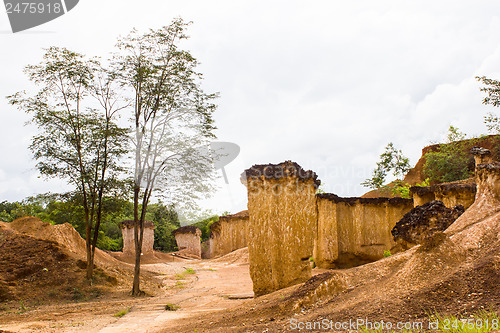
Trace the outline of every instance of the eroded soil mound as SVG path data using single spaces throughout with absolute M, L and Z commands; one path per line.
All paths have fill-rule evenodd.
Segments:
M 69 300 L 79 300 L 91 296 L 96 297 L 109 287 L 113 286 L 117 282 L 115 278 L 109 276 L 99 269 L 96 270 L 94 287 L 90 287 L 85 281 L 85 263 L 72 257 L 68 251 L 54 242 L 35 238 L 30 236 L 20 234 L 10 228 L 3 222 L 0 226 L 0 303 L 14 300 L 28 302 L 39 302 Z
M 248 247 L 244 247 L 246 248 L 239 249 L 229 253 L 221 257 L 211 260 L 212 262 L 216 262 L 232 264 L 237 265 L 245 265 L 249 264 L 249 256 Z
M 84 254 L 85 256 L 85 242 L 74 228 L 68 223 L 56 225 L 52 225 L 35 217 L 23 217 L 15 220 L 9 224 L 10 228 L 22 234 L 26 234 L 37 238 L 52 241 L 64 247 L 68 250 L 79 255 Z
M 52 225 L 35 217 L 23 217 L 17 219 L 12 222 L 7 224 L 14 231 L 40 239 L 54 242 L 69 252 L 70 255 L 79 260 L 86 261 L 87 257 L 85 241 L 73 227 L 68 223 L 56 225 Z M 94 263 L 104 270 L 117 276 L 127 277 L 131 275 L 131 268 L 123 265 L 120 261 L 104 251 L 96 248 Z
M 53 298 L 65 298 L 68 294 L 76 300 L 86 294 L 100 294 L 94 287 L 110 287 L 108 291 L 121 292 L 128 289 L 133 277 L 133 266 L 118 260 L 104 251 L 96 249 L 94 263 L 95 265 L 93 287 L 87 289 L 87 284 L 84 280 L 86 271 L 86 252 L 85 241 L 70 224 L 52 225 L 34 217 L 23 217 L 8 223 L 0 222 L 0 227 L 6 241 L 0 246 L 2 259 L 0 271 L 8 266 L 14 276 L 0 278 L 0 289 L 11 298 L 16 295 L 18 299 L 26 296 L 12 289 L 17 282 L 16 276 L 26 269 L 27 278 L 19 285 L 19 290 L 25 289 L 30 291 L 32 285 L 36 286 L 38 279 L 47 275 L 49 280 L 41 280 L 40 287 L 45 286 L 45 290 L 40 290 L 45 297 L 52 289 L 52 285 L 56 286 L 56 292 L 59 296 Z M 141 275 L 141 288 L 149 294 L 156 294 L 159 282 L 152 278 L 153 274 L 144 270 Z M 64 279 L 64 283 L 58 280 L 59 276 Z M 67 290 L 60 294 L 58 290 Z M 6 282 L 6 278 L 14 281 Z M 39 292 L 35 290 L 33 296 Z

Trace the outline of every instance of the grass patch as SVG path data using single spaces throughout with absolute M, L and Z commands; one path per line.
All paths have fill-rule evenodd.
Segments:
M 179 306 L 174 304 L 168 303 L 165 306 L 165 310 L 168 311 L 176 311 L 181 307 Z
M 131 308 L 127 308 L 113 315 L 115 317 L 120 318 L 124 316 L 128 313 L 129 313 L 130 309 Z
M 177 273 L 175 276 L 176 279 L 179 280 L 185 279 L 187 275 L 195 274 L 196 272 L 191 268 L 187 268 L 181 273 Z

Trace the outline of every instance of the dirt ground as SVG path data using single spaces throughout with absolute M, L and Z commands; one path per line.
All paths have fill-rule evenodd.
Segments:
M 222 258 L 211 260 L 189 260 L 162 253 L 156 253 L 143 257 L 141 288 L 147 293 L 144 297 L 130 297 L 133 267 L 133 258 L 128 258 L 119 253 L 96 252 L 95 278 L 91 286 L 86 282 L 85 245 L 83 240 L 70 225 L 52 226 L 34 218 L 26 218 L 10 223 L 0 223 L 0 332 L 153 332 L 163 330 L 177 332 L 176 320 L 214 311 L 225 310 L 244 303 L 253 297 L 252 284 L 248 269 L 248 249 L 238 250 Z M 175 311 L 166 311 L 167 304 Z
M 44 298 L 37 298 L 38 294 L 30 293 L 31 296 L 38 299 L 37 303 L 17 300 L 3 303 L 4 307 L 0 312 L 0 332 L 150 332 L 163 331 L 174 332 L 178 331 L 176 320 L 214 311 L 226 310 L 249 301 L 253 297 L 252 284 L 248 270 L 248 252 L 246 248 L 232 253 L 225 258 L 208 261 L 195 260 L 146 264 L 142 266 L 143 272 L 147 272 L 149 277 L 157 283 L 158 290 L 148 296 L 134 298 L 128 295 L 130 286 L 117 285 L 90 299 L 85 296 L 77 300 L 71 298 L 71 293 L 65 298 L 51 302 Z M 115 317 L 122 310 L 129 311 L 122 317 Z M 171 306 L 173 311 L 166 311 L 167 304 Z M 199 325 L 210 325 L 202 321 Z M 69 276 L 65 271 L 63 276 Z M 63 293 L 66 288 L 62 286 Z
M 97 279 L 91 287 L 85 284 L 82 241 L 68 226 L 49 226 L 38 220 L 26 220 L 12 224 L 0 223 L 0 332 L 207 332 L 297 332 L 291 322 L 317 322 L 325 320 L 337 323 L 362 319 L 371 321 L 428 323 L 429 313 L 452 314 L 468 318 L 479 311 L 500 312 L 500 205 L 477 200 L 475 211 L 468 211 L 438 239 L 376 262 L 345 270 L 313 270 L 315 276 L 305 283 L 277 291 L 254 299 L 249 272 L 248 249 L 240 249 L 218 259 L 206 260 L 167 259 L 163 253 L 144 259 L 142 270 L 142 287 L 148 295 L 143 297 L 131 297 L 132 265 L 101 251 L 96 255 Z M 331 332 L 339 330 L 310 330 L 307 332 Z

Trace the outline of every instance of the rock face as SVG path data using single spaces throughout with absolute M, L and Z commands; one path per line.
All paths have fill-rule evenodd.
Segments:
M 123 253 L 130 255 L 135 255 L 134 229 L 134 220 L 125 220 L 120 223 L 120 227 L 122 231 L 123 241 Z M 142 249 L 142 254 L 148 254 L 153 253 L 154 237 L 154 229 L 155 227 L 153 221 L 144 221 L 144 229 Z
M 372 317 L 381 319 L 392 315 L 395 309 L 400 310 L 399 317 L 408 308 L 407 316 L 418 314 L 423 315 L 422 309 L 432 309 L 436 312 L 474 312 L 485 304 L 500 305 L 500 254 L 500 163 L 491 162 L 476 165 L 476 175 L 477 193 L 475 202 L 443 232 L 436 232 L 430 240 L 439 240 L 438 244 L 430 248 L 423 244 L 371 264 L 350 269 L 333 272 L 330 278 L 303 294 L 293 307 L 298 312 L 307 305 L 322 306 L 321 313 L 327 313 L 333 320 L 344 317 L 346 308 L 363 308 L 361 316 Z M 297 315 L 297 321 L 307 321 L 310 317 Z
M 316 265 L 321 268 L 344 268 L 356 266 L 383 258 L 384 251 L 389 250 L 395 245 L 390 232 L 397 222 L 413 207 L 412 199 L 394 198 L 344 198 L 331 194 L 316 194 L 318 211 L 318 225 L 314 257 Z
M 317 214 L 315 193 L 320 183 L 315 173 L 311 171 L 305 171 L 296 163 L 288 161 L 279 164 L 255 165 L 242 174 L 242 182 L 247 186 L 249 218 L 248 229 L 248 243 L 250 267 L 250 273 L 253 283 L 254 294 L 258 296 L 305 281 L 311 277 L 311 267 L 309 259 L 313 254 L 314 241 L 316 232 Z
M 210 227 L 209 253 L 207 254 L 207 258 L 214 258 L 222 256 L 241 248 L 247 247 L 247 239 L 249 219 L 249 215 L 248 211 L 243 211 L 236 214 L 224 216 L 221 216 L 217 222 L 213 223 Z
M 201 245 L 200 238 L 202 234 L 201 230 L 194 226 L 191 225 L 187 226 L 183 226 L 171 232 L 175 237 L 178 248 L 180 253 L 188 255 L 193 256 L 198 259 L 201 259 Z
M 446 233 L 455 233 L 465 229 L 471 225 L 487 219 L 498 221 L 500 210 L 500 162 L 494 162 L 490 163 L 476 165 L 476 174 L 477 190 L 476 199 L 473 205 L 451 226 L 446 231 Z M 500 239 L 500 232 L 497 237 Z
M 471 180 L 468 182 L 464 181 L 434 185 L 425 187 L 421 187 L 415 186 L 410 188 L 410 193 L 414 201 L 414 207 L 421 206 L 424 204 L 435 200 L 442 201 L 446 207 L 450 208 L 457 205 L 461 205 L 466 209 L 470 207 L 474 203 L 476 192 L 476 184 Z
M 407 248 L 417 244 L 421 244 L 425 241 L 432 238 L 435 234 L 445 231 L 459 216 L 463 214 L 465 210 L 462 205 L 458 205 L 451 208 L 447 208 L 442 201 L 435 200 L 416 207 L 406 214 L 403 217 L 396 225 L 391 232 L 396 242 L 404 242 L 403 247 Z
M 490 150 L 482 147 L 480 147 L 474 146 L 476 147 L 472 147 L 471 152 L 474 156 L 475 161 L 476 165 L 484 164 L 488 164 L 493 162 L 493 159 L 492 154 Z

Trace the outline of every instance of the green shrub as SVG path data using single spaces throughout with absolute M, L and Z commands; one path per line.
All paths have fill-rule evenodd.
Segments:
M 315 268 L 316 266 L 315 261 L 313 257 L 310 257 L 309 260 L 312 264 L 312 268 Z
M 131 308 L 127 308 L 123 310 L 122 310 L 119 312 L 113 315 L 115 317 L 116 317 L 120 318 L 124 316 L 128 313 L 129 313 L 130 309 Z
M 410 193 L 410 187 L 412 187 L 412 185 L 405 183 L 402 181 L 395 181 L 395 185 L 391 190 L 394 195 L 397 195 L 401 197 L 401 198 L 405 198 L 409 199 L 411 198 Z M 414 185 L 420 187 L 425 187 L 430 185 L 430 179 L 428 178 L 421 183 Z
M 475 165 L 474 159 L 470 151 L 473 146 L 477 144 L 478 139 L 470 139 L 466 140 L 466 135 L 460 132 L 457 128 L 450 126 L 446 144 L 440 144 L 436 149 L 425 154 L 424 174 L 434 183 L 449 182 L 466 179 L 472 176 L 474 171 Z
M 181 307 L 179 306 L 174 304 L 168 303 L 165 306 L 165 310 L 168 311 L 176 311 Z

